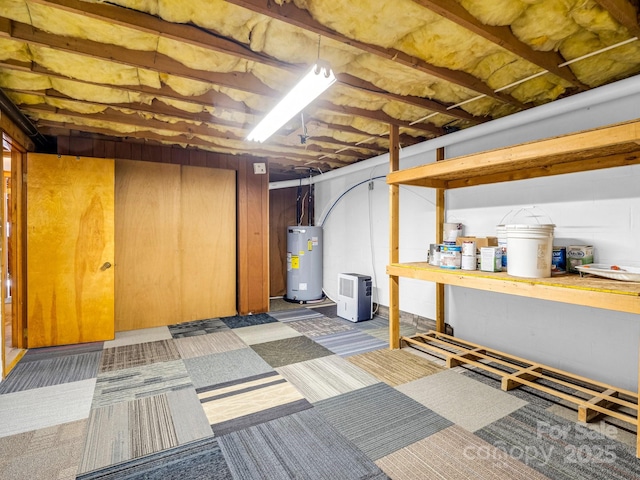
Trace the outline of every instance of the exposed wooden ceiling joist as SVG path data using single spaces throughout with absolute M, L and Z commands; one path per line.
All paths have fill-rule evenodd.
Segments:
M 556 52 L 544 52 L 534 50 L 519 40 L 511 31 L 509 27 L 484 25 L 459 4 L 448 0 L 412 0 L 415 2 L 470 31 L 492 42 L 537 66 L 552 73 L 569 82 L 580 90 L 585 90 L 589 88 L 577 79 L 570 69 L 557 66 L 566 61 Z
M 626 27 L 633 36 L 640 38 L 640 34 L 639 15 L 637 1 L 635 5 L 627 0 L 596 0 L 596 2 L 602 6 L 606 10 L 621 24 Z
M 509 103 L 522 109 L 528 108 L 524 104 L 511 96 L 503 93 L 497 93 L 487 85 L 473 76 L 466 73 L 432 65 L 417 58 L 395 49 L 388 49 L 349 38 L 326 27 L 318 22 L 305 10 L 300 9 L 290 2 L 279 6 L 269 0 L 226 0 L 229 2 L 257 13 L 261 14 L 352 46 L 361 50 L 415 69 L 503 102 Z
M 172 39 L 206 49 L 222 53 L 294 73 L 302 73 L 303 69 L 296 65 L 291 65 L 260 53 L 254 52 L 247 46 L 242 45 L 191 25 L 175 24 L 144 13 L 121 9 L 107 4 L 91 4 L 77 0 L 33 0 L 34 2 L 62 9 L 69 12 L 86 15 L 98 20 L 113 22 L 124 27 Z M 475 123 L 482 123 L 483 119 L 479 119 L 459 108 L 453 108 L 435 101 L 418 97 L 395 95 L 378 88 L 369 82 L 344 74 L 338 76 L 338 82 L 348 87 L 356 88 L 377 95 L 411 105 L 431 110 Z

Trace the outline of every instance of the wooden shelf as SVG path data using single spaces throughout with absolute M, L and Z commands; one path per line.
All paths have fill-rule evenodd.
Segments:
M 386 182 L 391 185 L 410 185 L 449 189 L 510 181 L 631 165 L 640 164 L 640 119 L 639 120 L 587 131 L 454 158 L 389 173 Z
M 498 272 L 451 270 L 432 266 L 425 262 L 397 263 L 388 265 L 386 270 L 388 275 L 434 282 L 443 284 L 526 297 L 605 309 L 630 313 L 640 314 L 640 283 L 611 280 L 589 276 L 585 277 L 569 274 L 544 278 L 526 278 L 510 276 L 506 273 Z

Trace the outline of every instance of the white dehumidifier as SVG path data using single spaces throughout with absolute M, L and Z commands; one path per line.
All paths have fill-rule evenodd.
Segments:
M 353 322 L 357 322 L 371 319 L 373 314 L 372 293 L 372 284 L 371 277 L 365 275 L 350 273 L 342 273 L 338 275 L 339 291 L 337 298 L 337 312 L 338 316 Z

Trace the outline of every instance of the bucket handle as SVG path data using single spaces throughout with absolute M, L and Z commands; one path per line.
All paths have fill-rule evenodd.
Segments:
M 534 206 L 529 207 L 523 207 L 516 211 L 516 212 L 510 217 L 514 219 L 522 212 L 532 210 L 538 210 L 551 221 L 551 225 L 553 222 L 551 218 L 542 208 Z M 500 225 L 504 225 L 504 220 L 515 210 L 513 209 L 503 217 L 501 221 Z M 534 218 L 539 226 L 541 222 L 537 219 L 543 215 L 531 215 L 530 217 Z

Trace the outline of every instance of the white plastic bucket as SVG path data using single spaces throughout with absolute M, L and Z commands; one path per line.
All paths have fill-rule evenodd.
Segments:
M 545 278 L 551 276 L 554 224 L 548 224 L 529 225 L 523 224 L 510 224 L 506 226 L 507 236 L 507 248 L 508 254 L 507 273 L 513 276 L 531 278 Z

